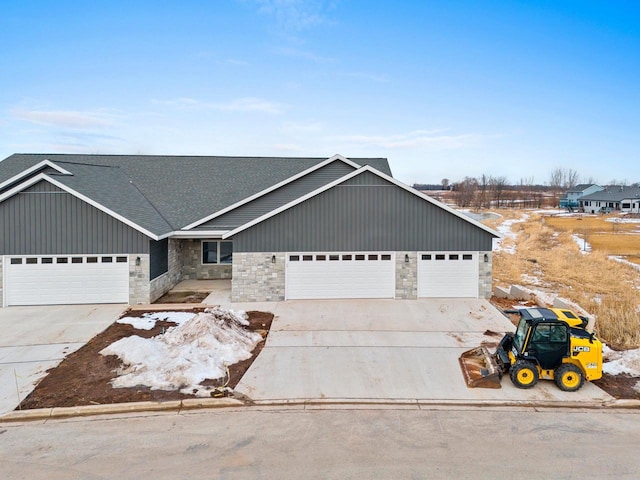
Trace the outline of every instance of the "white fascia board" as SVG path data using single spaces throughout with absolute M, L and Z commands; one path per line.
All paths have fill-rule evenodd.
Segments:
M 119 214 L 107 208 L 101 204 L 82 194 L 49 176 L 43 173 L 41 173 L 29 179 L 1 195 L 0 196 L 0 203 L 23 190 L 43 180 L 48 182 L 98 209 L 125 224 L 151 238 L 155 240 L 160 240 L 159 236 L 147 230 Z
M 170 238 L 196 239 L 197 238 L 208 238 L 221 239 L 227 231 L 225 230 L 223 231 L 203 230 L 201 231 L 174 231 L 162 237 L 163 238 L 169 237 Z
M 303 171 L 259 192 L 236 203 L 199 220 L 182 228 L 182 230 L 189 230 L 209 221 L 267 194 L 278 189 L 323 167 L 337 160 L 339 160 L 351 166 L 355 169 L 357 169 L 361 166 L 354 162 L 338 154 L 337 154 L 321 162 L 308 169 Z
M 60 173 L 66 175 L 72 175 L 72 173 L 55 164 L 49 160 L 45 159 L 29 168 L 1 183 L 0 184 L 0 190 L 11 184 L 16 182 L 25 177 L 45 167 L 49 167 L 54 169 Z
M 222 238 L 226 239 L 263 221 L 303 202 L 328 190 L 356 176 L 368 171 L 380 177 L 414 195 L 476 226 L 493 235 L 497 238 L 503 238 L 503 235 L 498 232 L 493 230 L 479 222 L 448 206 L 391 177 L 368 165 L 366 165 L 312 192 L 257 218 L 226 233 Z

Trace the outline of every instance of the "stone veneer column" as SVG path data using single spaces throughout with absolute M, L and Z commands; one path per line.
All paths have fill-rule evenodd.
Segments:
M 396 267 L 395 272 L 395 299 L 417 299 L 417 252 L 395 252 L 395 258 Z M 405 262 L 405 257 L 407 254 L 409 258 L 409 263 Z
M 479 298 L 490 298 L 492 294 L 492 252 L 479 252 Z M 487 257 L 487 262 L 484 261 L 485 254 Z
M 150 262 L 148 254 L 131 254 L 129 257 L 129 304 L 146 304 L 151 303 L 150 292 L 150 287 L 149 272 Z M 140 266 L 136 265 L 136 259 L 140 257 Z
M 233 257 L 232 292 L 232 302 L 281 301 L 285 300 L 285 254 L 281 252 L 234 252 Z

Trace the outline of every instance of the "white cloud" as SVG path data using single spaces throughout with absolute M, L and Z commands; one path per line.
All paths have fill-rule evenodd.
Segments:
M 467 134 L 447 135 L 443 134 L 444 130 L 417 130 L 404 133 L 380 136 L 362 135 L 333 136 L 329 139 L 349 144 L 379 147 L 392 149 L 399 148 L 432 147 L 437 148 L 462 148 L 479 142 L 488 137 L 477 134 Z
M 216 103 L 206 102 L 186 97 L 182 97 L 171 100 L 161 100 L 153 99 L 151 102 L 157 105 L 163 105 L 185 110 L 214 110 L 240 112 L 259 112 L 273 114 L 279 114 L 283 112 L 286 107 L 282 104 L 263 99 L 252 97 L 241 98 L 232 100 L 226 103 Z
M 329 13 L 334 7 L 335 1 L 311 0 L 255 0 L 259 8 L 258 12 L 274 17 L 279 27 L 285 30 L 299 31 L 325 24 L 330 23 Z
M 371 81 L 379 83 L 389 83 L 389 78 L 385 75 L 374 74 L 363 72 L 352 72 L 342 74 L 347 77 L 357 78 Z
M 61 127 L 79 129 L 83 129 L 99 127 L 106 127 L 112 125 L 112 118 L 103 112 L 93 112 L 54 110 L 38 110 L 20 109 L 18 108 L 11 111 L 12 116 L 21 120 L 40 125 Z
M 281 130 L 286 133 L 320 133 L 323 129 L 323 124 L 320 122 L 284 122 Z
M 334 63 L 336 59 L 329 57 L 324 57 L 316 54 L 310 51 L 300 49 L 292 47 L 282 47 L 273 50 L 275 54 L 284 56 L 306 60 L 321 64 Z

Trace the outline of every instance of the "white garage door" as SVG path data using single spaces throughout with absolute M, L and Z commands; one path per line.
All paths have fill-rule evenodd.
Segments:
M 478 298 L 479 287 L 478 270 L 478 253 L 460 252 L 419 252 L 418 257 L 418 297 L 455 297 Z
M 6 256 L 3 260 L 5 271 L 5 305 L 41 305 L 64 304 L 117 303 L 129 303 L 129 268 L 127 256 L 92 255 L 79 255 L 75 256 Z
M 374 253 L 341 253 L 333 252 L 331 253 L 291 253 L 287 255 L 286 268 L 286 299 L 328 299 L 351 298 L 395 298 L 395 255 L 391 253 L 380 252 Z

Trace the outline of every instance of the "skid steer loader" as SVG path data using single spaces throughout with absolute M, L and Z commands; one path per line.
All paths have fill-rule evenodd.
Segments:
M 581 388 L 585 380 L 596 380 L 602 378 L 602 343 L 587 329 L 588 319 L 580 316 L 569 310 L 550 308 L 525 308 L 504 312 L 511 314 L 520 314 L 520 319 L 515 333 L 507 333 L 500 342 L 495 353 L 491 354 L 485 346 L 477 347 L 462 354 L 459 360 L 468 387 L 493 388 L 501 388 L 500 382 L 503 375 L 508 372 L 512 381 L 518 388 L 530 388 L 536 385 L 539 379 L 553 380 L 560 389 L 566 391 L 575 391 Z

